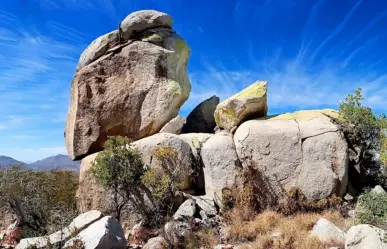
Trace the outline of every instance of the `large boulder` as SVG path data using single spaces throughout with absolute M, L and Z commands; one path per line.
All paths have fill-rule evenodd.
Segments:
M 92 42 L 81 55 L 77 66 L 77 71 L 96 60 L 102 56 L 111 48 L 118 44 L 119 40 L 119 34 L 117 30 L 116 30 L 99 37 Z
M 289 114 L 280 115 L 244 122 L 236 131 L 234 139 L 239 157 L 244 167 L 255 170 L 255 181 L 261 185 L 262 193 L 275 200 L 283 194 L 283 190 L 287 191 L 294 187 L 300 189 L 308 199 L 315 200 L 325 198 L 333 194 L 341 196 L 345 193 L 348 181 L 348 146 L 336 125 L 332 123 L 329 115 L 337 115 L 335 111 L 328 110 L 304 111 Z
M 117 220 L 109 216 L 103 218 L 92 224 L 82 231 L 76 236 L 70 240 L 66 242 L 64 248 L 73 248 L 76 243 L 82 244 L 84 249 L 97 249 L 101 248 L 108 249 L 127 249 L 127 241 L 125 238 L 124 232 L 120 224 Z
M 120 28 L 122 33 L 121 35 L 123 40 L 128 40 L 132 38 L 139 32 L 149 29 L 154 28 L 172 28 L 172 22 L 173 20 L 171 16 L 165 13 L 154 10 L 140 10 L 142 11 L 137 11 L 130 14 L 120 23 Z
M 242 168 L 236 150 L 233 139 L 231 134 L 226 132 L 222 132 L 214 135 L 205 142 L 201 151 L 201 155 L 204 166 L 203 167 L 205 183 L 205 188 L 206 196 L 213 198 L 219 206 L 221 204 L 223 190 L 232 188 L 236 186 L 240 183 L 240 175 Z
M 106 214 L 113 214 L 114 212 L 113 201 L 111 193 L 98 183 L 90 171 L 96 158 L 99 153 L 95 153 L 82 159 L 80 170 L 80 176 L 79 187 L 77 193 L 77 206 L 80 212 L 84 212 L 95 209 L 100 210 Z M 139 150 L 144 164 L 149 167 L 158 167 L 157 161 L 152 156 L 153 151 L 161 146 L 169 146 L 175 150 L 180 167 L 187 169 L 187 172 L 191 169 L 192 155 L 190 146 L 176 135 L 165 133 L 159 133 L 132 143 L 132 146 L 136 146 Z M 138 222 L 141 217 L 140 212 L 136 211 L 129 203 L 122 210 L 121 218 L 123 227 L 125 228 L 131 228 L 134 224 Z M 186 175 L 182 175 L 181 178 L 184 182 L 183 187 L 190 188 L 191 180 L 188 173 Z M 146 195 L 143 200 L 147 200 Z
M 353 226 L 348 230 L 345 242 L 345 249 L 387 249 L 387 245 L 386 241 L 387 237 L 386 231 L 370 225 L 363 224 L 361 225 Z
M 189 48 L 184 40 L 177 34 L 171 31 L 161 30 L 154 30 L 149 33 L 143 34 L 142 40 L 133 40 L 108 50 L 105 55 L 78 71 L 74 77 L 71 88 L 71 97 L 65 132 L 66 147 L 71 159 L 77 160 L 95 152 L 101 151 L 108 136 L 121 135 L 137 140 L 159 132 L 162 127 L 177 115 L 181 106 L 188 99 L 191 87 L 188 77 L 186 67 L 190 52 Z
M 230 130 L 235 127 L 240 125 L 243 122 L 249 119 L 262 117 L 266 116 L 268 110 L 267 103 L 267 82 L 261 81 L 257 81 L 242 91 L 227 99 L 221 102 L 216 108 L 214 115 L 216 123 L 218 127 L 223 129 Z
M 193 110 L 188 116 L 185 124 L 182 129 L 182 133 L 213 133 L 216 126 L 215 118 L 214 117 L 214 113 L 216 108 L 219 103 L 219 97 L 214 95 L 210 98 L 205 100 L 193 109 Z

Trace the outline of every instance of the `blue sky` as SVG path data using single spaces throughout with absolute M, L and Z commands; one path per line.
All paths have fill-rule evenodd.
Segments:
M 117 28 L 120 21 L 131 12 L 142 9 L 154 9 L 170 13 L 174 19 L 174 29 L 184 37 L 191 48 L 191 57 L 188 68 L 192 87 L 190 98 L 180 112 L 185 115 L 199 102 L 215 94 L 223 99 L 235 93 L 257 80 L 269 80 L 269 113 L 278 113 L 303 109 L 326 108 L 337 108 L 339 101 L 356 88 L 362 87 L 368 103 L 376 112 L 386 112 L 387 106 L 387 2 L 383 0 L 260 0 L 96 0 L 3 0 L 0 6 L 0 155 L 9 155 L 19 160 L 32 161 L 60 153 L 66 153 L 64 144 L 63 133 L 68 105 L 70 84 L 80 54 L 93 39 Z

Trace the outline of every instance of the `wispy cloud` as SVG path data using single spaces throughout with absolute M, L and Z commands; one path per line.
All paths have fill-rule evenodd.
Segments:
M 323 41 L 314 51 L 310 58 L 310 61 L 314 61 L 315 58 L 320 51 L 329 41 L 337 36 L 346 26 L 355 12 L 360 6 L 362 4 L 362 0 L 359 0 L 350 10 L 345 16 L 342 22 L 326 37 Z

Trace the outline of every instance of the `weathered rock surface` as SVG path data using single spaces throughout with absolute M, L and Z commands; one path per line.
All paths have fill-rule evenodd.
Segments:
M 176 135 L 180 134 L 181 130 L 184 125 L 185 121 L 185 118 L 179 115 L 178 115 L 167 123 L 160 131 L 160 133 L 165 133 L 178 134 Z
M 240 173 L 242 169 L 236 150 L 232 136 L 230 133 L 223 132 L 214 135 L 205 142 L 201 151 L 201 155 L 204 166 L 203 170 L 204 172 L 206 196 L 213 198 L 218 205 L 221 205 L 222 195 L 222 190 L 230 188 L 238 184 Z
M 362 224 L 362 225 L 353 226 L 348 230 L 345 243 L 345 249 L 387 249 L 387 236 L 385 231 L 376 227 L 369 225 Z
M 267 103 L 267 82 L 261 81 L 257 81 L 242 91 L 227 99 L 221 102 L 216 108 L 214 115 L 216 123 L 218 127 L 223 129 L 230 130 L 248 119 L 262 117 L 266 116 L 268 110 Z
M 216 126 L 215 118 L 214 117 L 214 113 L 216 108 L 219 103 L 219 97 L 214 95 L 210 98 L 205 100 L 193 109 L 193 111 L 188 115 L 187 120 L 185 124 L 182 129 L 182 133 L 213 133 Z
M 59 246 L 64 244 L 64 242 L 71 238 L 71 237 L 75 231 L 80 231 L 89 225 L 95 222 L 102 217 L 102 212 L 95 210 L 93 210 L 82 214 L 75 218 L 70 224 L 70 225 L 61 230 L 54 233 L 48 236 L 22 239 L 16 248 L 19 249 L 25 249 L 33 247 L 40 248 L 46 248 L 49 242 L 53 246 Z
M 190 53 L 189 48 L 183 39 L 178 34 L 171 32 L 162 31 L 163 35 L 157 45 L 151 42 L 131 41 L 110 52 L 78 71 L 72 82 L 71 91 L 71 97 L 65 132 L 66 146 L 71 159 L 80 159 L 95 152 L 101 151 L 108 136 L 120 135 L 129 137 L 135 140 L 157 133 L 168 122 L 178 114 L 180 108 L 188 98 L 191 88 L 186 70 L 186 66 Z
M 290 114 L 279 115 L 245 122 L 236 131 L 234 138 L 238 155 L 244 167 L 253 168 L 256 172 L 256 181 L 260 184 L 264 194 L 270 199 L 276 200 L 284 190 L 288 191 L 293 187 L 299 188 L 308 199 L 318 199 L 325 198 L 333 194 L 341 196 L 345 193 L 348 181 L 348 146 L 345 140 L 327 115 L 338 115 L 333 111 L 329 110 L 303 111 Z
M 111 48 L 118 44 L 119 40 L 119 34 L 117 30 L 116 30 L 101 36 L 94 40 L 86 49 L 81 55 L 77 66 L 77 71 L 81 70 L 84 67 L 89 64 L 93 62 L 102 56 Z
M 123 249 L 127 248 L 127 242 L 125 238 L 124 232 L 120 224 L 117 220 L 109 216 L 103 218 L 92 224 L 82 231 L 74 238 L 70 240 L 65 244 L 64 248 L 68 248 L 72 246 L 76 241 L 81 241 L 83 244 L 85 249 L 95 249 L 99 248 L 114 249 Z
M 188 199 L 180 206 L 173 216 L 174 219 L 180 219 L 184 220 L 186 218 L 193 218 L 197 211 L 196 207 L 196 203 L 195 200 L 191 199 Z
M 173 20 L 171 16 L 165 13 L 154 10 L 140 10 L 142 11 L 137 11 L 130 14 L 121 22 L 120 27 L 122 31 L 122 39 L 127 40 L 131 39 L 137 33 L 148 29 L 155 28 L 172 28 L 172 22 Z
M 142 249 L 168 249 L 169 242 L 163 237 L 159 236 L 158 237 L 152 238 L 146 243 Z
M 344 244 L 345 242 L 345 238 L 346 234 L 339 228 L 334 224 L 328 220 L 323 218 L 322 218 L 317 221 L 317 222 L 313 228 L 312 233 L 311 231 L 311 236 L 317 237 L 321 242 L 328 244 L 333 243 Z

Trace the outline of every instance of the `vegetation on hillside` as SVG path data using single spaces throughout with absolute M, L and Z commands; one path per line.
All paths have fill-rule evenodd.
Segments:
M 27 170 L 19 166 L 12 166 L 14 167 L 0 169 L 0 214 L 9 214 L 15 218 L 19 227 L 24 227 L 22 237 L 30 237 L 44 235 L 56 231 L 69 224 L 77 215 L 75 194 L 78 186 L 78 174 L 70 171 L 37 171 Z
M 375 191 L 370 191 L 372 190 L 368 189 L 358 198 L 357 208 L 357 212 L 356 216 L 357 220 L 357 223 L 362 224 L 369 224 L 385 229 L 387 228 L 387 193 L 379 193 Z

